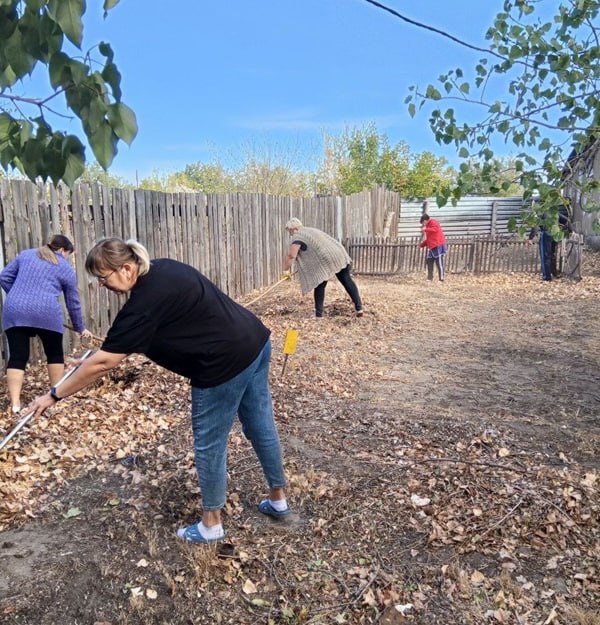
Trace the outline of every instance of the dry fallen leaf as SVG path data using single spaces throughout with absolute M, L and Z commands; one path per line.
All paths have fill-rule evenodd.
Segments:
M 552 608 L 552 609 L 546 620 L 544 621 L 544 625 L 549 625 L 554 622 L 558 618 L 558 614 L 554 608 Z
M 426 497 L 422 497 L 416 494 L 412 494 L 410 498 L 410 499 L 414 506 L 421 507 L 426 506 L 430 504 L 431 500 L 431 499 Z
M 590 473 L 586 473 L 583 480 L 581 480 L 581 484 L 588 487 L 593 487 L 596 483 L 598 479 L 598 474 L 597 474 L 593 472 L 588 472 Z
M 257 588 L 255 584 L 249 579 L 247 579 L 244 583 L 242 589 L 245 594 L 253 594 L 257 592 Z

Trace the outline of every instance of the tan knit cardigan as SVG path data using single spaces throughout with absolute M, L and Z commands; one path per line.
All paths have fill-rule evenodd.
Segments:
M 300 250 L 296 259 L 296 264 L 302 292 L 305 295 L 323 282 L 331 279 L 341 270 L 351 263 L 351 259 L 342 245 L 335 239 L 319 229 L 307 227 L 303 227 L 291 237 L 291 242 L 301 242 L 307 246 L 307 250 Z

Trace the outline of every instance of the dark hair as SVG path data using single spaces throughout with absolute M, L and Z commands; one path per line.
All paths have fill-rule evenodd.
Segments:
M 56 252 L 61 249 L 71 254 L 74 250 L 74 246 L 70 239 L 61 234 L 55 234 L 45 246 L 40 247 L 37 251 L 40 258 L 54 264 L 58 264 L 58 260 L 56 257 Z
M 420 222 L 421 224 L 429 220 L 430 218 L 428 214 L 424 212 L 420 219 Z

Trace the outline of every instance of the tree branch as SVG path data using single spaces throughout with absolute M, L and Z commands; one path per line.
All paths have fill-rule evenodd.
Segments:
M 13 102 L 20 102 L 36 106 L 40 108 L 44 107 L 48 102 L 56 97 L 61 94 L 64 93 L 65 89 L 60 89 L 62 90 L 57 91 L 51 95 L 43 99 L 35 98 L 30 98 L 14 95 L 5 94 L 4 92 L 0 92 L 0 98 L 8 99 Z
M 563 128 L 551 123 L 545 122 L 530 118 L 528 115 L 508 112 L 501 113 L 505 117 L 494 122 L 488 121 L 473 127 L 473 129 L 480 128 L 491 123 L 498 124 L 506 118 L 521 121 L 527 121 L 532 124 L 553 130 L 557 130 L 571 132 L 575 130 L 585 132 L 594 132 L 600 130 L 600 128 L 592 126 L 579 127 L 577 126 L 570 126 L 567 128 Z M 481 106 L 489 109 L 493 105 L 481 100 L 475 100 L 467 97 L 451 96 L 445 96 L 441 100 L 450 101 L 458 101 Z M 545 108 L 547 109 L 560 104 L 559 102 L 532 110 L 532 114 Z M 435 101 L 420 92 L 415 94 L 424 100 L 428 100 Z

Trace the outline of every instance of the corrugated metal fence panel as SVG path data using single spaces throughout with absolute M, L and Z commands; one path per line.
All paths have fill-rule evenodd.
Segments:
M 455 207 L 449 204 L 441 208 L 437 206 L 435 199 L 431 199 L 424 201 L 402 201 L 398 226 L 398 237 L 402 238 L 419 235 L 421 231 L 419 220 L 425 208 L 429 216 L 439 221 L 445 234 L 449 236 L 501 235 L 508 234 L 508 223 L 511 217 L 520 218 L 523 208 L 523 201 L 520 197 L 506 198 L 495 198 L 474 196 L 461 199 Z

